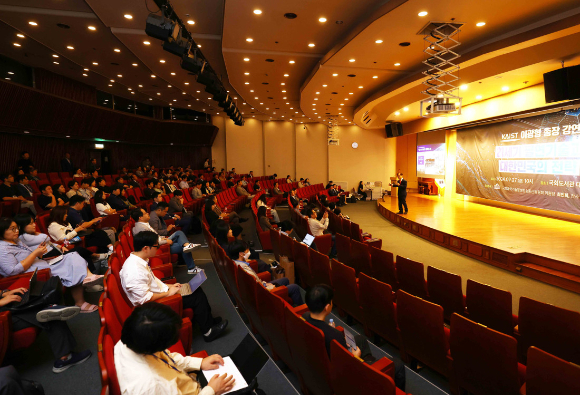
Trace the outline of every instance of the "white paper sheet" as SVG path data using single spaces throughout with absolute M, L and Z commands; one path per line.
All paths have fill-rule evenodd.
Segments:
M 354 336 L 352 333 L 345 329 L 344 328 L 345 339 L 347 344 L 351 350 L 352 351 L 356 350 L 358 348 L 357 347 Z
M 212 370 L 207 370 L 202 371 L 208 383 L 215 374 L 223 375 L 225 372 L 229 375 L 233 375 L 235 380 L 234 387 L 229 391 L 223 393 L 225 394 L 242 389 L 248 387 L 247 383 L 240 372 L 235 364 L 230 357 L 224 357 L 224 366 L 220 366 L 218 369 Z

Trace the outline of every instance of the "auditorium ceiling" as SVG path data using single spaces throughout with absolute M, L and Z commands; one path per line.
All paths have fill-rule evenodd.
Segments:
M 382 128 L 386 120 L 407 122 L 419 118 L 418 101 L 422 99 L 423 37 L 417 33 L 430 21 L 451 21 L 464 23 L 459 38 L 460 84 L 466 86 L 460 92 L 467 104 L 502 94 L 541 82 L 543 73 L 557 68 L 563 59 L 566 65 L 579 64 L 580 4 L 575 0 L 487 0 L 452 0 L 441 2 L 410 0 L 375 1 L 322 0 L 312 1 L 217 0 L 207 1 L 173 0 L 172 4 L 206 57 L 246 117 L 297 122 L 328 122 L 330 117 L 337 117 L 340 124 L 356 124 L 365 128 Z M 119 96 L 150 104 L 188 108 L 216 115 L 222 111 L 193 77 L 180 67 L 179 58 L 163 50 L 160 41 L 147 36 L 144 31 L 147 15 L 159 11 L 153 0 L 0 0 L 0 54 L 31 66 L 45 68 Z M 362 122 L 364 113 L 371 116 L 367 124 Z

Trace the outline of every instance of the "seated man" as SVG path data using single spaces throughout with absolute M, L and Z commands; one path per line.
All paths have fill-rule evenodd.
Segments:
M 238 196 L 242 196 L 247 195 L 245 196 L 250 196 L 250 194 L 243 188 L 241 179 L 239 180 L 236 185 L 236 186 L 235 190 Z
M 174 242 L 170 252 L 180 254 L 188 267 L 188 274 L 197 274 L 198 270 L 195 264 L 193 257 L 188 252 L 197 246 L 190 243 L 183 231 L 179 231 L 175 232 L 171 235 L 169 235 L 170 231 L 176 226 L 174 224 L 167 226 L 163 218 L 167 215 L 168 205 L 166 202 L 159 202 L 154 212 L 152 209 L 149 219 L 149 224 L 158 235 L 165 236 Z
M 174 195 L 169 202 L 169 206 L 168 215 L 176 219 L 176 225 L 182 228 L 183 233 L 189 234 L 192 224 L 193 220 L 193 214 L 189 212 L 184 208 L 183 203 L 184 203 L 183 192 L 180 190 L 175 190 Z
M 177 188 L 174 186 L 170 177 L 167 176 L 163 178 L 163 182 L 162 186 L 166 194 L 170 194 L 174 192 Z
M 331 287 L 325 284 L 321 284 L 311 287 L 306 293 L 306 301 L 309 311 L 302 316 L 304 320 L 322 331 L 324 335 L 326 348 L 330 358 L 330 344 L 334 339 L 345 348 L 349 349 L 346 342 L 344 333 L 336 329 L 334 322 L 329 324 L 326 321 L 327 316 L 332 312 L 333 304 L 333 291 Z M 362 335 L 355 335 L 355 340 L 357 347 L 355 350 L 350 350 L 355 357 L 362 358 L 368 363 L 373 363 L 377 360 L 372 356 L 368 342 Z
M 100 177 L 99 177 L 95 180 L 96 182 L 96 186 L 98 190 L 102 190 L 104 192 L 108 194 L 110 194 L 112 189 L 106 185 L 106 181 L 104 178 Z
M 130 188 L 130 186 L 126 184 L 125 179 L 123 176 L 119 176 L 114 179 L 116 184 L 120 184 L 124 189 Z
M 339 206 L 344 206 L 346 203 L 345 196 L 340 194 L 340 192 L 338 188 L 338 185 L 335 184 L 328 190 L 329 196 L 334 196 L 338 197 L 339 201 Z
M 39 185 L 40 192 L 41 190 L 41 195 L 37 199 L 39 206 L 43 209 L 49 211 L 53 208 L 60 205 L 64 205 L 64 201 L 59 198 L 58 201 L 55 197 L 51 186 L 47 184 Z
M 2 175 L 3 184 L 0 185 L 0 200 L 6 201 L 13 200 L 20 200 L 21 207 L 28 208 L 36 216 L 36 210 L 33 202 L 28 200 L 20 193 L 15 185 L 13 185 L 14 181 L 14 178 L 12 174 L 7 173 L 7 174 Z
M 22 174 L 17 176 L 17 182 L 16 186 L 23 197 L 27 199 L 31 199 L 34 195 L 34 191 L 30 185 L 29 182 L 28 177 L 24 174 Z
M 294 208 L 298 207 L 300 202 L 299 198 L 297 196 L 297 192 L 295 188 L 293 188 L 290 192 L 290 197 L 289 195 L 290 201 L 290 202 Z
M 29 173 L 28 175 L 28 179 L 31 181 L 40 181 L 40 179 L 38 176 L 38 170 L 34 168 L 31 168 Z
M 274 184 L 273 189 L 271 195 L 274 197 L 279 195 L 283 195 L 284 194 L 279 188 L 279 183 L 277 182 L 275 183 Z
M 190 187 L 187 181 L 186 175 L 185 174 L 181 174 L 179 177 L 180 180 L 179 185 L 180 189 L 189 189 Z
M 177 283 L 168 286 L 155 277 L 148 264 L 148 259 L 156 256 L 159 245 L 159 236 L 153 231 L 144 231 L 134 235 L 133 242 L 135 250 L 126 260 L 119 274 L 124 292 L 134 306 L 142 305 L 148 302 L 152 302 L 178 293 L 182 284 Z M 198 324 L 206 342 L 210 342 L 221 336 L 228 324 L 227 320 L 222 321 L 220 317 L 212 317 L 211 308 L 202 287 L 198 287 L 192 294 L 183 297 L 183 309 L 191 308 L 194 313 L 194 321 Z
M 72 180 L 68 182 L 69 191 L 66 192 L 66 196 L 70 199 L 72 196 L 77 195 L 82 196 L 80 189 L 79 181 L 75 180 Z
M 111 193 L 106 200 L 110 207 L 118 211 L 121 210 L 129 209 L 129 205 L 125 204 L 121 197 L 122 189 L 123 188 L 122 184 L 114 184 L 111 188 Z
M 201 191 L 202 182 L 198 180 L 196 182 L 195 180 L 195 185 L 191 191 L 191 195 L 194 200 L 196 199 L 200 199 L 206 196 Z
M 155 192 L 154 187 L 157 181 L 154 179 L 148 179 L 146 182 L 146 188 L 143 189 L 143 194 L 145 198 L 145 199 L 149 200 L 153 199 L 153 195 Z
M 141 186 L 141 185 L 138 180 L 139 180 L 138 176 L 135 174 L 134 173 L 131 177 L 131 179 L 129 182 L 129 186 L 133 188 L 140 188 Z
M 317 213 L 312 208 L 306 209 L 306 215 L 308 218 L 308 224 L 313 236 L 322 236 L 329 225 L 328 214 L 325 210 L 320 221 L 317 218 Z
M 243 269 L 254 277 L 256 281 L 266 288 L 271 291 L 278 286 L 286 286 L 288 290 L 288 295 L 292 300 L 295 307 L 303 304 L 303 302 L 299 286 L 295 284 L 289 284 L 289 280 L 285 277 L 268 282 L 262 281 L 250 266 L 247 261 L 249 258 L 251 253 L 248 244 L 241 240 L 237 240 L 230 246 L 231 257 L 237 265 L 242 267 Z

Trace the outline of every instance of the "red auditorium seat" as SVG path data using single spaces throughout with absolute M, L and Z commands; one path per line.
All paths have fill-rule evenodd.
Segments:
M 351 239 L 343 234 L 337 233 L 335 236 L 336 249 L 337 253 L 337 259 L 346 265 L 353 267 L 353 265 L 351 262 Z
M 10 200 L 8 201 L 4 201 L 0 202 L 0 212 L 3 217 L 12 217 L 19 213 L 20 213 L 21 207 L 21 201 L 19 200 Z
M 279 232 L 274 230 L 270 230 L 270 241 L 272 246 L 272 250 L 276 260 L 279 261 L 280 259 L 280 234 Z
M 344 232 L 344 235 L 348 237 L 349 239 L 352 238 L 351 226 L 350 221 L 344 218 L 341 218 L 341 222 L 342 228 Z
M 310 265 L 312 276 L 313 284 L 324 284 L 332 286 L 330 263 L 329 257 L 317 251 L 310 249 Z
M 569 362 L 580 365 L 580 313 L 537 301 L 526 297 L 520 297 L 517 332 L 521 358 L 524 362 L 529 347 L 534 346 Z
M 401 289 L 411 294 L 423 299 L 428 300 L 427 285 L 424 276 L 424 268 L 423 264 L 397 255 L 396 261 L 397 275 L 400 289 Z
M 280 252 L 282 256 L 287 256 L 290 261 L 294 262 L 295 260 L 294 256 L 293 249 L 294 240 L 290 237 L 289 236 L 284 234 L 280 234 L 280 247 L 281 251 Z
M 564 360 L 543 351 L 535 347 L 530 347 L 528 351 L 527 358 L 526 381 L 520 390 L 520 395 L 572 394 L 580 394 L 580 366 Z
M 288 308 L 285 308 L 286 335 L 293 359 L 298 370 L 298 374 L 303 392 L 305 394 L 328 395 L 334 394 L 331 387 L 330 370 L 330 363 L 325 345 L 324 335 L 321 330 L 309 324 L 303 320 Z
M 413 358 L 423 363 L 448 378 L 451 372 L 450 363 L 447 357 L 449 349 L 448 331 L 444 326 L 443 308 L 437 305 L 412 295 L 402 290 L 397 290 L 397 305 L 396 310 L 398 327 L 401 340 L 401 358 L 406 362 Z
M 366 243 L 380 249 L 382 246 L 382 239 L 374 239 L 371 235 L 367 233 L 363 233 L 358 224 L 351 221 L 351 236 L 353 240 Z
M 454 381 L 459 393 L 466 391 L 473 395 L 518 395 L 520 387 L 525 379 L 525 366 L 518 364 L 517 355 L 517 341 L 512 337 L 479 324 L 457 314 L 452 314 L 451 319 L 450 347 L 454 377 Z
M 445 319 L 449 320 L 452 314 L 456 313 L 461 315 L 465 315 L 464 296 L 462 290 L 462 284 L 461 277 L 457 275 L 429 266 L 427 267 L 427 283 L 430 301 L 443 307 Z
M 295 270 L 295 274 L 299 281 L 302 288 L 305 289 L 310 286 L 314 285 L 310 264 L 310 248 L 304 244 L 298 242 L 294 242 L 293 247 Z
M 400 345 L 400 341 L 398 333 L 394 300 L 394 295 L 390 285 L 375 279 L 362 273 L 359 277 L 359 299 L 363 314 L 363 319 L 366 331 L 369 335 L 376 334 L 398 347 Z
M 343 264 L 332 258 L 331 263 L 331 272 L 332 284 L 334 292 L 334 305 L 337 306 L 342 314 L 345 312 L 360 322 L 364 322 L 361 308 L 359 302 L 359 293 L 356 275 L 354 269 Z
M 315 237 L 314 242 L 320 252 L 326 255 L 328 255 L 332 247 L 332 235 L 330 234 L 323 234 L 323 235 Z M 314 235 L 313 234 L 310 228 L 308 220 L 306 220 L 307 232 L 312 235 Z
M 259 333 L 263 336 L 265 336 L 265 332 L 263 328 L 257 305 L 256 292 L 257 286 L 261 286 L 256 281 L 254 277 L 248 273 L 240 266 L 237 265 L 237 274 L 236 272 L 238 290 L 242 303 L 244 306 L 244 311 L 248 317 L 252 331 L 255 333 Z
M 399 286 L 396 274 L 396 269 L 393 254 L 387 251 L 370 246 L 369 248 L 371 256 L 371 260 L 373 272 L 373 277 L 382 282 L 389 284 L 394 291 L 398 290 Z
M 358 277 L 359 273 L 364 273 L 372 276 L 373 273 L 371 261 L 371 257 L 369 249 L 369 245 L 360 242 L 355 240 L 351 240 L 351 261 Z
M 466 289 L 466 303 L 468 318 L 476 322 L 511 336 L 514 334 L 515 319 L 512 313 L 512 296 L 510 292 L 479 283 L 472 280 L 468 279 Z
M 377 395 L 403 395 L 406 393 L 396 387 L 393 379 L 386 374 L 352 355 L 352 353 L 344 348 L 335 339 L 331 343 L 331 383 L 335 395 L 350 395 L 354 394 Z M 378 360 L 376 363 L 382 362 Z

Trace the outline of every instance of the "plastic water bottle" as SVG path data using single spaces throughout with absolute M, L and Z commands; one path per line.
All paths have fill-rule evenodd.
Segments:
M 334 327 L 334 321 L 331 317 L 331 319 L 329 319 L 329 325 L 333 327 Z

